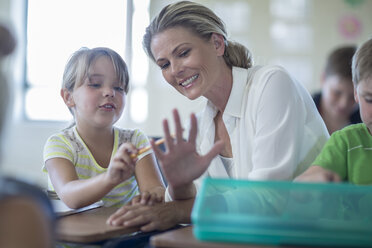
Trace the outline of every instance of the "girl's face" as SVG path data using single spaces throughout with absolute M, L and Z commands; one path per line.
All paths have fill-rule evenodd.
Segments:
M 225 49 L 222 36 L 214 33 L 209 41 L 203 40 L 187 29 L 182 27 L 176 27 L 167 29 L 157 34 L 152 38 L 151 45 L 151 49 L 155 59 L 156 64 L 161 68 L 163 76 L 167 82 L 182 94 L 192 100 L 208 93 L 219 78 L 219 73 L 222 63 L 225 67 L 226 65 L 222 57 Z
M 85 123 L 85 125 L 92 125 L 96 127 L 111 127 L 120 117 L 123 111 L 125 103 L 125 93 L 122 84 L 119 82 L 115 72 L 113 64 L 109 57 L 105 56 L 101 56 L 93 63 L 89 69 L 88 76 L 81 85 L 76 88 L 65 101 L 68 106 L 73 109 L 75 118 L 77 125 Z
M 372 77 L 368 78 L 360 81 L 358 85 L 354 91 L 355 99 L 355 101 L 359 103 L 360 111 L 361 118 L 363 122 L 368 128 L 370 133 L 372 132 Z

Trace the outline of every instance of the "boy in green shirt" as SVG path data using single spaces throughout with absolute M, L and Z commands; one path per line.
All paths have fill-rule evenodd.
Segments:
M 353 58 L 352 65 L 352 69 L 354 88 L 354 97 L 360 108 L 360 113 L 363 123 L 359 124 L 351 125 L 339 131 L 334 132 L 312 165 L 302 174 L 294 180 L 298 181 L 325 182 L 330 182 L 347 181 L 354 184 L 372 184 L 372 37 L 359 47 Z

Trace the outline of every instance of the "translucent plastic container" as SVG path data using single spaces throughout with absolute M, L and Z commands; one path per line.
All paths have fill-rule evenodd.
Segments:
M 359 186 L 348 184 L 324 184 L 302 183 L 271 181 L 255 181 L 206 178 L 196 199 L 192 214 L 192 218 L 194 234 L 199 240 L 241 243 L 250 243 L 278 245 L 314 245 L 343 247 L 348 246 L 372 247 L 372 186 Z

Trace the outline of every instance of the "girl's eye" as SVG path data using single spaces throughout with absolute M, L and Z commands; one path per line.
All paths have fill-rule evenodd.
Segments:
M 365 101 L 368 103 L 372 103 L 372 98 L 365 98 Z
M 120 92 L 124 92 L 124 89 L 121 87 L 114 87 L 114 90 Z
M 101 85 L 102 84 L 96 83 L 89 83 L 88 86 L 94 88 L 99 88 Z

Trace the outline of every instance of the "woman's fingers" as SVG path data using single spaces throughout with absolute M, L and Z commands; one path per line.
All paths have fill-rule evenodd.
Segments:
M 224 142 L 222 140 L 218 140 L 220 141 L 217 141 L 209 152 L 205 155 L 204 154 L 205 163 L 208 164 L 209 164 L 211 160 L 215 157 L 223 150 L 224 146 Z
M 167 120 L 163 120 L 163 129 L 165 138 L 165 142 L 167 149 L 167 151 L 173 150 L 173 140 L 170 134 L 169 125 Z
M 197 122 L 195 114 L 192 113 L 190 117 L 190 126 L 189 137 L 188 139 L 191 144 L 195 145 L 197 133 Z
M 116 223 L 118 219 L 124 215 L 127 211 L 126 206 L 124 206 L 119 209 L 107 219 L 106 223 L 110 225 L 114 225 L 114 221 Z
M 182 136 L 183 129 L 181 124 L 181 120 L 178 112 L 177 109 L 174 109 L 173 112 L 173 116 L 175 124 L 176 132 L 176 142 L 179 143 L 183 141 L 183 134 Z

